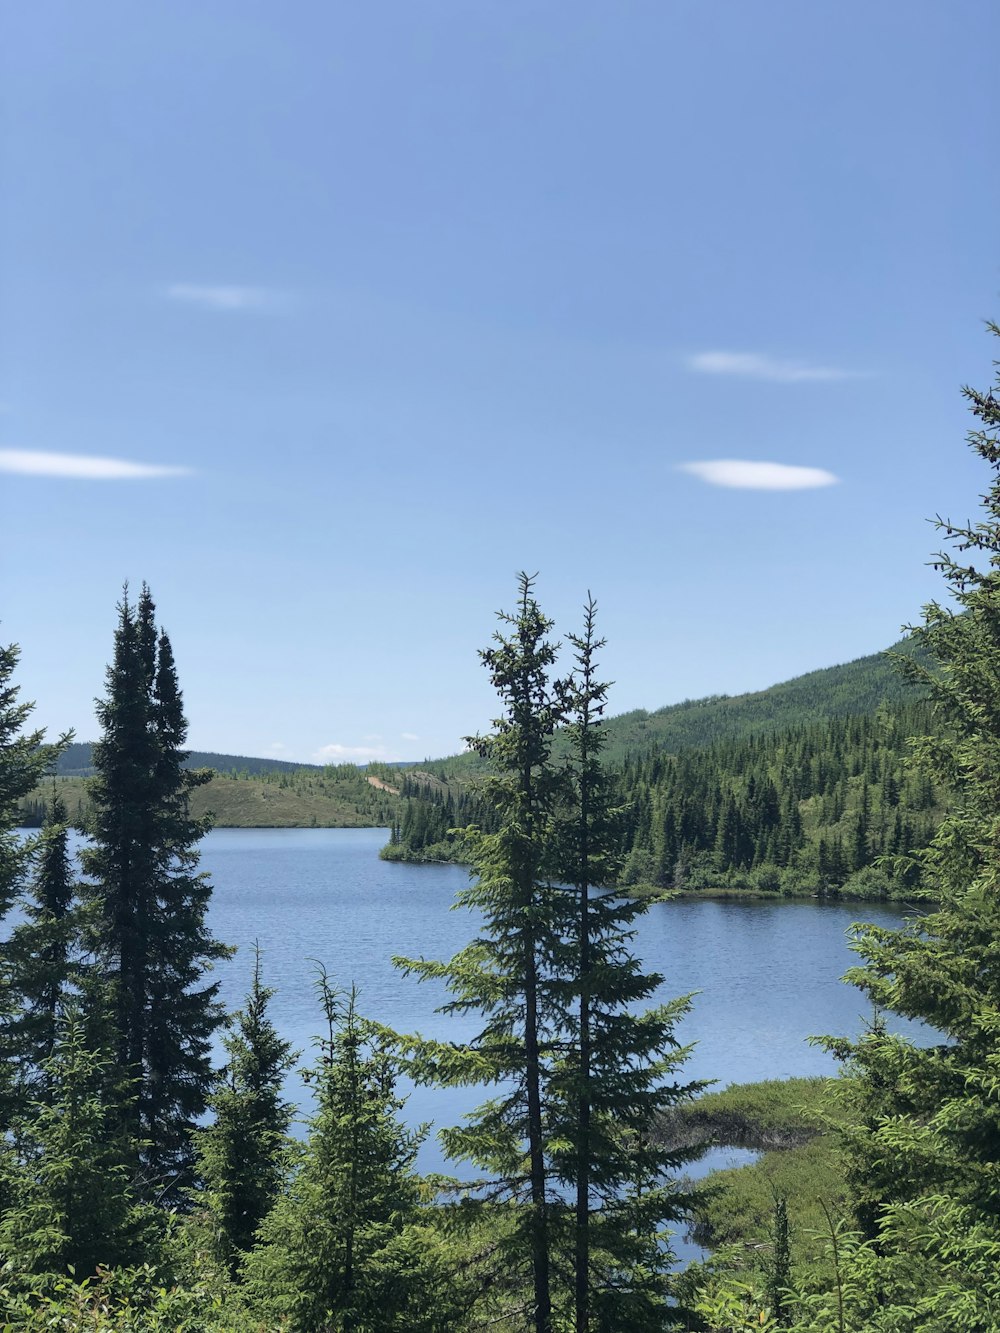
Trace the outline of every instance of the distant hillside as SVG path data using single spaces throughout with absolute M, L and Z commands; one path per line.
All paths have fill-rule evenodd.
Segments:
M 387 767 L 363 768 L 348 764 L 327 768 L 296 768 L 291 771 L 266 770 L 249 776 L 240 770 L 232 773 L 217 773 L 211 781 L 193 790 L 191 797 L 191 812 L 198 818 L 209 814 L 218 827 L 389 827 L 398 816 L 399 801 L 394 772 Z M 89 811 L 88 778 L 56 775 L 55 785 L 62 796 L 71 820 L 85 825 Z M 53 779 L 47 779 L 21 803 L 23 823 L 37 827 L 52 796 Z
M 670 705 L 650 713 L 640 709 L 608 719 L 608 760 L 615 765 L 629 755 L 655 750 L 674 752 L 750 736 L 832 718 L 872 714 L 881 702 L 893 707 L 913 701 L 920 693 L 902 676 L 890 656 L 883 652 L 859 658 L 849 663 L 817 670 L 763 690 L 734 696 L 716 696 Z M 912 640 L 902 640 L 888 651 L 911 657 L 916 650 Z
M 673 753 L 839 717 L 868 715 L 882 703 L 894 708 L 915 700 L 920 692 L 902 677 L 888 653 L 877 653 L 837 666 L 817 670 L 762 690 L 734 696 L 712 696 L 665 706 L 651 712 L 641 709 L 609 717 L 606 723 L 606 760 L 613 767 L 619 767 L 627 757 L 638 757 L 655 751 Z M 419 766 L 444 777 L 470 777 L 483 768 L 478 756 L 468 752 Z M 917 651 L 912 641 L 905 638 L 888 651 L 911 657 Z
M 931 733 L 937 724 L 931 706 L 884 655 L 874 655 L 837 667 L 813 672 L 760 692 L 688 702 L 651 712 L 640 710 L 607 720 L 607 754 L 622 817 L 623 883 L 637 887 L 735 892 L 848 894 L 857 897 L 909 896 L 921 888 L 908 855 L 931 839 L 949 797 L 908 765 L 909 736 Z M 476 778 L 483 765 L 475 755 L 463 755 L 406 773 L 402 785 L 402 811 L 382 857 L 405 861 L 469 859 L 468 825 L 491 831 L 492 810 L 478 797 Z M 912 654 L 913 645 L 904 641 L 896 650 Z
M 212 768 L 221 773 L 242 773 L 252 776 L 268 773 L 293 772 L 303 770 L 322 771 L 322 766 L 304 764 L 284 760 L 192 751 L 184 767 L 193 768 Z M 78 742 L 70 745 L 60 758 L 56 771 L 58 776 L 73 777 L 88 777 L 94 774 L 92 751 L 93 745 L 89 742 Z

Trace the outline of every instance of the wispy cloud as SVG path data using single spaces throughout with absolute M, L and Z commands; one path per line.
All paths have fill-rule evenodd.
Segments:
M 274 308 L 282 302 L 281 294 L 265 288 L 249 286 L 178 283 L 169 286 L 166 290 L 166 297 L 172 301 L 188 304 L 215 311 L 244 311 Z
M 0 471 L 25 475 L 88 480 L 123 480 L 173 477 L 191 475 L 192 469 L 181 466 L 142 463 L 105 457 L 18 449 L 0 449 Z
M 409 732 L 404 732 L 400 734 L 402 740 L 413 742 L 417 741 L 421 738 L 416 734 Z
M 776 358 L 763 354 L 714 350 L 691 355 L 686 358 L 687 368 L 700 373 L 741 377 L 785 383 L 796 383 L 814 381 L 833 381 L 856 377 L 851 372 L 833 367 L 812 365 Z
M 821 468 L 760 461 L 722 459 L 690 462 L 678 464 L 678 469 L 689 473 L 712 485 L 730 488 L 781 491 L 819 488 L 835 484 L 840 480 L 832 473 Z
M 321 747 L 313 753 L 315 758 L 319 763 L 354 762 L 363 762 L 374 759 L 393 760 L 398 757 L 390 754 L 384 745 L 372 746 L 347 746 L 336 742 Z

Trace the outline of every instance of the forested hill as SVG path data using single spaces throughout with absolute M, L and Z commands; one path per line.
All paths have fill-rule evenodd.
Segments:
M 638 710 L 610 718 L 607 724 L 607 758 L 615 766 L 627 756 L 654 750 L 673 752 L 751 736 L 839 717 L 866 715 L 874 712 L 881 703 L 893 707 L 913 700 L 918 692 L 903 677 L 889 653 L 877 653 L 837 666 L 817 670 L 760 691 L 733 696 L 714 696 L 667 706 L 652 712 Z M 902 640 L 889 652 L 912 656 L 915 648 L 911 640 Z
M 667 705 L 653 711 L 641 709 L 609 717 L 605 724 L 607 764 L 618 768 L 628 759 L 656 752 L 673 753 L 831 719 L 872 714 L 882 703 L 894 709 L 914 700 L 919 692 L 903 677 L 891 655 L 915 656 L 918 650 L 911 639 L 903 639 L 886 652 L 869 655 L 844 664 L 819 669 L 762 690 L 733 696 L 719 695 Z M 470 752 L 419 766 L 441 776 L 470 777 L 483 768 L 477 756 Z
M 321 771 L 321 766 L 269 758 L 261 758 L 205 752 L 191 751 L 183 766 L 189 768 L 211 768 L 220 773 L 256 776 L 267 773 L 294 772 L 305 770 Z M 58 761 L 56 772 L 59 777 L 88 777 L 94 774 L 92 750 L 92 742 L 76 742 L 69 745 Z
M 930 732 L 936 725 L 930 704 L 900 676 L 890 658 L 878 655 L 800 677 L 763 692 L 687 703 L 653 713 L 639 712 L 613 717 L 607 722 L 609 764 L 621 804 L 625 884 L 670 888 L 849 893 L 860 897 L 910 893 L 919 888 L 904 859 L 930 839 L 944 810 L 947 796 L 908 765 L 909 737 Z M 489 831 L 490 811 L 479 801 L 471 755 L 406 773 L 402 783 L 403 809 L 383 856 L 403 860 L 465 859 L 469 851 L 461 830 L 471 824 Z

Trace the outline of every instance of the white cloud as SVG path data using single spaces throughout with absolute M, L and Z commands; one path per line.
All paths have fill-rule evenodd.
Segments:
M 269 752 L 278 753 L 287 750 L 287 745 L 280 741 L 274 741 L 268 746 Z
M 25 475 L 92 480 L 113 480 L 158 478 L 191 475 L 192 469 L 180 466 L 140 463 L 104 457 L 18 449 L 0 449 L 0 471 Z
M 832 472 L 819 468 L 760 461 L 738 460 L 707 460 L 677 464 L 678 468 L 691 474 L 712 485 L 732 488 L 766 490 L 794 490 L 818 488 L 836 484 L 839 480 Z
M 807 365 L 798 362 L 782 360 L 761 354 L 720 351 L 709 351 L 690 355 L 685 361 L 689 369 L 702 373 L 734 376 L 787 383 L 814 381 L 834 381 L 853 377 L 853 373 L 832 367 Z
M 404 732 L 400 734 L 402 739 L 406 741 L 414 742 L 420 739 L 418 735 L 408 732 Z
M 347 746 L 337 743 L 332 743 L 321 747 L 313 753 L 315 758 L 319 763 L 356 762 L 363 762 L 374 759 L 393 760 L 397 757 L 388 753 L 386 747 L 382 745 L 374 746 Z
M 166 288 L 167 299 L 218 311 L 234 311 L 257 310 L 275 306 L 279 300 L 277 294 L 267 289 L 248 286 L 177 283 Z

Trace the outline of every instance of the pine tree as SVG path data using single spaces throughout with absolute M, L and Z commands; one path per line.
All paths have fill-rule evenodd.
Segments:
M 11 1046 L 20 1071 L 20 1083 L 27 1097 L 44 1098 L 51 1092 L 42 1076 L 42 1064 L 54 1054 L 58 1021 L 75 977 L 79 979 L 78 936 L 80 926 L 72 859 L 69 850 L 69 831 L 65 806 L 59 794 L 53 794 L 38 847 L 36 871 L 23 908 L 24 920 L 14 929 L 6 947 L 7 964 L 16 1008 L 11 1027 Z
M 395 1093 L 396 1063 L 377 1027 L 357 1014 L 355 993 L 339 996 L 322 971 L 317 985 L 329 1028 L 309 1077 L 318 1104 L 288 1186 L 260 1227 L 258 1244 L 246 1261 L 247 1292 L 252 1302 L 300 1333 L 329 1328 L 344 1333 L 422 1333 L 456 1327 L 456 1291 L 433 1236 L 419 1224 L 419 1183 L 412 1166 L 423 1131 L 408 1131 L 398 1119 L 403 1102 Z
M 458 901 L 483 915 L 482 933 L 448 963 L 398 959 L 398 964 L 421 977 L 444 978 L 454 995 L 442 1012 L 481 1012 L 485 1022 L 477 1038 L 462 1050 L 448 1043 L 412 1041 L 413 1072 L 418 1079 L 445 1084 L 503 1084 L 502 1093 L 479 1108 L 462 1127 L 440 1132 L 446 1152 L 453 1160 L 468 1161 L 491 1175 L 490 1202 L 515 1201 L 519 1204 L 504 1251 L 505 1263 L 516 1271 L 525 1253 L 529 1258 L 531 1323 L 537 1333 L 550 1333 L 552 1326 L 550 1197 L 546 1151 L 548 1129 L 545 1120 L 546 1045 L 556 1018 L 555 996 L 547 965 L 558 939 L 563 894 L 555 887 L 555 811 L 561 783 L 551 757 L 552 736 L 561 714 L 548 677 L 557 651 L 547 636 L 552 626 L 534 601 L 532 577 L 520 575 L 518 612 L 498 614 L 507 631 L 494 634 L 495 645 L 480 654 L 505 709 L 489 735 L 469 738 L 470 744 L 491 765 L 491 775 L 482 781 L 482 801 L 496 813 L 497 832 L 480 835 L 474 847 L 474 881 Z
M 0 1253 L 15 1275 L 72 1273 L 78 1281 L 94 1275 L 98 1266 L 124 1265 L 148 1256 L 147 1245 L 152 1237 L 150 1212 L 133 1198 L 126 1161 L 127 1149 L 116 1126 L 117 1114 L 103 1099 L 109 1081 L 105 1058 L 88 1050 L 83 1019 L 72 1007 L 60 1024 L 54 1051 L 42 1065 L 47 1085 L 54 1091 L 50 1102 L 37 1104 L 33 1114 L 19 1126 L 17 1160 L 8 1159 L 6 1188 L 11 1201 L 0 1223 Z
M 0 923 L 6 917 L 12 905 L 27 882 L 38 843 L 36 839 L 21 839 L 13 832 L 20 824 L 19 804 L 39 783 L 72 739 L 70 732 L 54 744 L 44 744 L 44 731 L 27 732 L 24 728 L 34 708 L 32 702 L 18 702 L 19 687 L 12 683 L 19 658 L 17 645 L 0 646 Z M 17 1053 L 12 1045 L 15 996 L 11 993 L 6 965 L 0 972 L 0 1017 L 3 1045 L 0 1055 L 0 1132 L 8 1130 L 16 1108 L 13 1075 Z
M 687 1006 L 683 1000 L 637 1015 L 632 1008 L 650 997 L 662 978 L 644 973 L 629 950 L 630 926 L 642 907 L 610 891 L 620 872 L 619 817 L 600 760 L 606 687 L 596 679 L 595 605 L 589 603 L 583 636 L 571 638 L 578 670 L 565 683 L 550 679 L 556 653 L 527 575 L 521 577 L 519 606 L 483 657 L 505 708 L 490 735 L 472 740 L 493 771 L 482 784 L 481 803 L 494 816 L 496 832 L 476 838 L 475 883 L 459 897 L 484 917 L 480 935 L 448 963 L 399 960 L 412 973 L 445 980 L 454 995 L 443 1012 L 479 1012 L 485 1019 L 480 1035 L 466 1047 L 407 1038 L 415 1076 L 441 1084 L 498 1083 L 501 1090 L 460 1127 L 440 1134 L 448 1155 L 486 1171 L 489 1181 L 471 1202 L 502 1232 L 494 1262 L 514 1302 L 499 1317 L 545 1332 L 570 1320 L 577 1329 L 662 1329 L 671 1318 L 663 1297 L 669 1254 L 661 1244 L 660 1225 L 680 1214 L 684 1202 L 664 1174 L 680 1162 L 648 1141 L 647 1131 L 656 1114 L 690 1091 L 672 1080 L 686 1052 L 677 1046 L 672 1030 Z M 568 765 L 554 763 L 551 751 L 554 729 L 567 720 Z M 650 810 L 631 821 L 650 829 Z M 519 1285 L 531 1292 L 517 1307 Z
M 613 787 L 600 762 L 605 739 L 601 723 L 609 688 L 597 678 L 596 655 L 605 644 L 595 633 L 596 603 L 588 597 L 582 634 L 567 636 L 575 652 L 576 670 L 561 690 L 569 754 L 563 795 L 568 809 L 559 826 L 560 878 L 572 887 L 561 945 L 552 961 L 562 981 L 562 1027 L 568 1038 L 565 1055 L 555 1061 L 550 1082 L 551 1131 L 553 1142 L 553 1175 L 573 1193 L 573 1276 L 559 1287 L 573 1290 L 573 1327 L 580 1333 L 596 1328 L 618 1331 L 663 1329 L 667 1323 L 666 1279 L 673 1256 L 662 1242 L 661 1225 L 682 1216 L 689 1201 L 670 1180 L 683 1159 L 650 1139 L 649 1130 L 658 1116 L 702 1085 L 679 1086 L 672 1078 L 687 1052 L 676 1043 L 674 1027 L 689 1005 L 685 999 L 637 1014 L 664 979 L 644 971 L 630 949 L 634 922 L 649 905 L 614 892 L 620 878 L 620 812 L 613 807 Z
M 922 1048 L 876 1025 L 861 1041 L 830 1043 L 852 1066 L 860 1093 L 860 1130 L 850 1139 L 859 1218 L 876 1240 L 884 1286 L 879 1302 L 887 1322 L 905 1306 L 910 1329 L 946 1327 L 932 1318 L 950 1318 L 949 1327 L 994 1328 L 1000 1291 L 975 1286 L 983 1255 L 1000 1256 L 1000 1101 L 997 1094 L 997 1051 L 1000 1038 L 1000 624 L 1000 402 L 993 392 L 963 391 L 982 427 L 969 433 L 969 443 L 993 471 L 980 523 L 960 526 L 938 519 L 938 525 L 956 551 L 935 558 L 960 611 L 930 603 L 916 635 L 938 666 L 926 668 L 904 659 L 903 668 L 928 688 L 943 726 L 940 734 L 918 746 L 917 759 L 929 776 L 952 792 L 951 809 L 928 847 L 916 855 L 938 907 L 898 931 L 872 926 L 862 928 L 856 947 L 866 961 L 850 975 L 879 1009 L 919 1019 L 941 1034 L 941 1042 Z
M 221 1257 L 235 1276 L 244 1255 L 251 1249 L 256 1232 L 277 1199 L 284 1177 L 284 1159 L 294 1107 L 280 1096 L 284 1079 L 296 1060 L 290 1044 L 281 1039 L 266 1011 L 274 992 L 262 984 L 260 949 L 256 947 L 251 987 L 243 1009 L 234 1016 L 235 1030 L 224 1038 L 228 1059 L 210 1104 L 215 1121 L 198 1135 L 198 1173 L 204 1185 L 200 1200 L 210 1213 Z
M 192 1161 L 191 1130 L 204 1110 L 211 1085 L 210 1042 L 225 1017 L 217 998 L 218 982 L 205 982 L 205 972 L 229 951 L 210 936 L 205 920 L 211 889 L 207 876 L 198 873 L 198 843 L 208 825 L 189 816 L 188 793 L 207 776 L 184 770 L 186 727 L 170 643 L 165 634 L 157 635 L 154 603 L 145 585 L 135 609 L 123 595 L 105 696 L 96 707 L 104 733 L 94 748 L 93 812 L 89 828 L 93 843 L 81 859 L 92 882 L 87 889 L 91 947 L 108 990 L 104 998 L 110 1029 L 109 1043 L 118 1069 L 132 1088 L 124 1113 L 151 1193 L 166 1197 L 185 1183 Z

